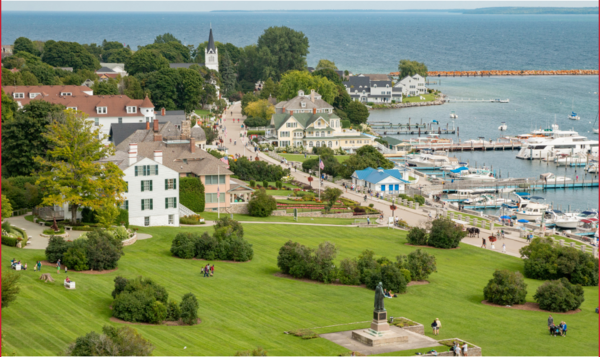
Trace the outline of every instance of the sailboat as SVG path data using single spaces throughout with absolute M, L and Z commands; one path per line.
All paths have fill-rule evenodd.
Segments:
M 502 122 L 500 126 L 497 128 L 501 131 L 506 131 L 507 129 L 507 124 L 504 122 Z
M 580 118 L 577 114 L 577 113 L 574 112 L 573 109 L 574 98 L 573 97 L 572 104 L 572 112 L 570 116 L 568 118 L 571 120 L 580 120 Z
M 455 111 L 452 111 L 450 115 L 450 119 L 451 118 L 455 119 L 459 117 L 455 114 Z
M 598 121 L 598 113 L 595 122 L 594 120 L 593 129 L 593 133 L 598 134 L 599 134 Z

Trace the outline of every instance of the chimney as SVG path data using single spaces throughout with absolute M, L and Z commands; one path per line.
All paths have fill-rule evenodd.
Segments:
M 146 130 L 150 130 L 150 123 L 148 120 L 146 123 Z
M 196 148 L 195 142 L 195 138 L 191 138 L 190 141 L 190 152 L 193 153 L 195 152 Z
M 153 130 L 156 134 L 159 130 L 159 124 L 158 119 L 154 119 L 153 124 Z
M 282 113 L 285 113 L 286 110 L 284 106 L 282 109 Z
M 293 116 L 293 110 L 291 110 L 289 112 L 291 117 L 292 114 Z
M 132 166 L 137 160 L 137 144 L 132 144 L 129 144 L 129 162 L 128 160 L 129 166 Z
M 181 123 L 181 139 L 184 140 L 185 140 L 191 137 L 191 120 L 183 120 Z
M 164 107 L 161 109 L 161 115 L 164 116 L 166 115 L 166 111 Z
M 313 114 L 316 114 L 317 110 L 316 107 L 313 107 Z
M 163 141 L 162 140 L 162 135 L 157 133 L 155 133 L 154 136 L 154 141 L 157 142 Z
M 154 153 L 154 161 L 160 164 L 164 163 L 163 162 L 163 154 L 161 150 L 155 150 Z
M 311 102 L 313 102 L 314 104 L 315 98 L 315 90 L 313 89 L 311 89 L 311 96 L 310 94 Z

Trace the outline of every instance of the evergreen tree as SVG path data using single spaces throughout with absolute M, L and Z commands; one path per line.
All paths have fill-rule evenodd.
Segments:
M 222 67 L 220 67 L 220 72 L 222 77 L 223 85 L 223 92 L 228 93 L 233 90 L 235 90 L 236 82 L 236 77 L 234 68 L 233 64 L 230 59 L 228 52 L 224 51 L 221 55 L 223 56 Z

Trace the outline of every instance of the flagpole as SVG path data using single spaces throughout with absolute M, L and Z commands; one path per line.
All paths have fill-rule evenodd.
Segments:
M 220 183 L 219 185 L 220 177 L 220 165 L 218 165 L 218 173 L 217 177 L 218 187 L 217 195 L 218 209 L 218 219 L 220 219 Z
M 319 200 L 320 202 L 321 186 L 321 162 L 320 155 L 318 156 L 319 160 Z

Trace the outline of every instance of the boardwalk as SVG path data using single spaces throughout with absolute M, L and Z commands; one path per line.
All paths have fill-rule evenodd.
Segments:
M 439 143 L 419 145 L 414 145 L 413 148 L 417 150 L 428 149 L 432 149 L 450 151 L 495 151 L 518 150 L 521 148 L 522 144 L 519 142 L 480 142 L 476 143 L 472 142 L 470 143 Z

